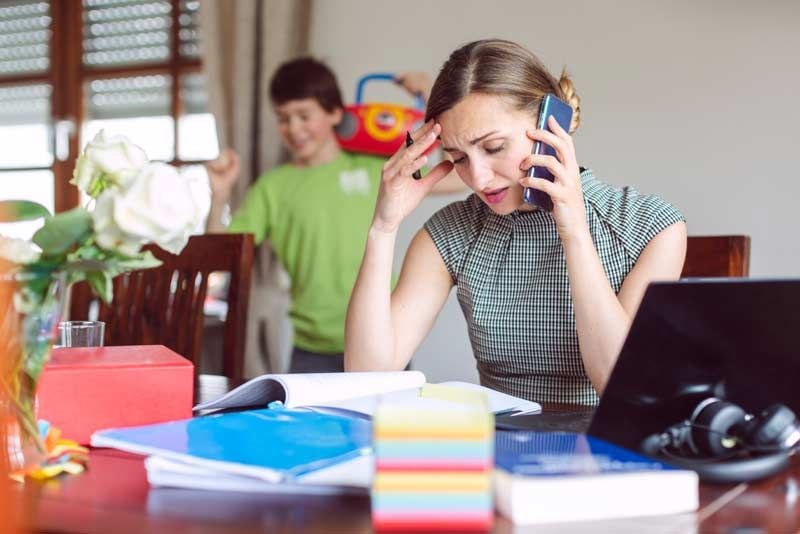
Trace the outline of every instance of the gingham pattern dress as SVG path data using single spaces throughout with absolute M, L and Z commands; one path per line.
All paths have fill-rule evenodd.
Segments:
M 538 402 L 597 404 L 598 397 L 587 375 L 581 359 L 564 253 L 551 213 L 545 211 L 515 212 L 505 216 L 496 215 L 474 194 L 465 200 L 450 204 L 433 215 L 425 224 L 457 288 L 457 297 L 468 324 L 468 330 L 482 385 Z M 613 291 L 619 292 L 624 279 L 649 241 L 664 228 L 684 219 L 681 213 L 658 196 L 644 195 L 629 187 L 620 188 L 598 181 L 588 169 L 581 173 L 588 226 Z

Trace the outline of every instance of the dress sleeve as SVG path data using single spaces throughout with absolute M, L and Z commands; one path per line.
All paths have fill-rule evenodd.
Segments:
M 457 282 L 465 254 L 480 228 L 482 217 L 481 202 L 473 195 L 463 201 L 455 202 L 446 206 L 437 212 L 425 223 L 424 227 L 432 239 L 439 252 L 454 283 Z
M 682 213 L 668 202 L 655 195 L 646 195 L 642 194 L 632 187 L 624 187 L 621 195 L 613 195 L 601 206 L 604 213 L 602 219 L 610 226 L 612 231 L 622 243 L 629 256 L 635 262 L 652 238 L 666 228 L 685 219 Z

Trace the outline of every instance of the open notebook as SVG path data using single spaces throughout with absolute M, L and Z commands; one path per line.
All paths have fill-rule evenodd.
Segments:
M 418 397 L 420 389 L 427 380 L 421 371 L 398 371 L 394 372 L 358 372 L 302 374 L 267 374 L 252 379 L 215 400 L 195 406 L 195 411 L 268 406 L 269 402 L 280 401 L 288 408 L 308 407 L 320 412 L 326 411 L 334 414 L 371 417 L 380 401 L 385 400 L 398 401 Z M 496 414 L 531 414 L 541 412 L 541 406 L 537 403 L 495 391 L 479 385 L 462 382 L 444 382 L 449 386 L 464 389 L 481 391 L 487 394 L 490 411 Z

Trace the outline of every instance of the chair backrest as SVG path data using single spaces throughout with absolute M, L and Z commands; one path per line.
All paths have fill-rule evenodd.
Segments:
M 745 277 L 749 275 L 750 253 L 750 237 L 743 235 L 729 235 L 725 236 L 688 236 L 686 257 L 681 277 Z
M 163 344 L 198 365 L 200 357 L 204 322 L 204 308 L 210 272 L 229 272 L 228 296 L 223 338 L 223 373 L 233 379 L 243 378 L 245 340 L 253 251 L 253 236 L 249 234 L 205 234 L 191 237 L 187 245 L 179 255 L 174 255 L 156 246 L 146 246 L 163 264 L 156 268 L 129 272 L 114 278 L 114 298 L 111 306 L 100 304 L 98 319 L 106 322 L 105 345 Z M 87 283 L 80 283 L 73 287 L 69 316 L 74 319 L 87 319 L 93 297 Z

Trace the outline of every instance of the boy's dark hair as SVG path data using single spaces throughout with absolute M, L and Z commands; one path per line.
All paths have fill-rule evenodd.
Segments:
M 270 96 L 273 104 L 280 105 L 292 100 L 315 98 L 324 110 L 330 112 L 343 107 L 343 102 L 335 75 L 325 64 L 310 57 L 303 57 L 285 62 L 279 66 L 272 78 L 270 85 Z

